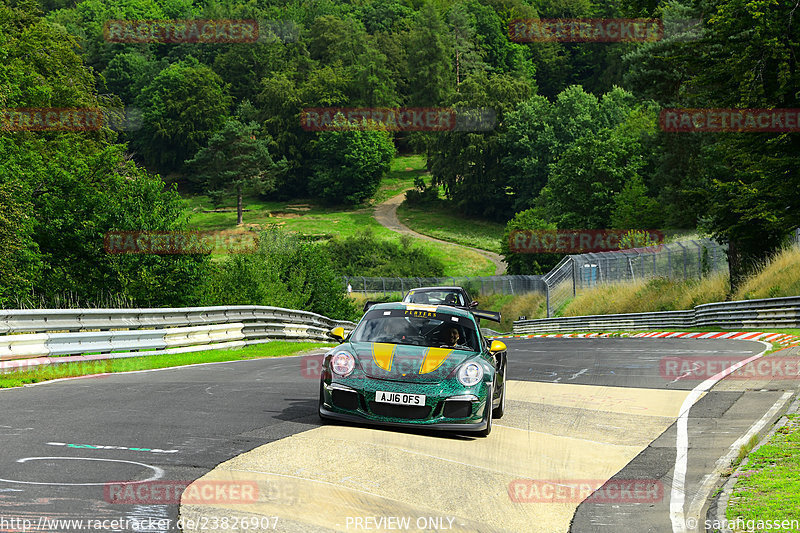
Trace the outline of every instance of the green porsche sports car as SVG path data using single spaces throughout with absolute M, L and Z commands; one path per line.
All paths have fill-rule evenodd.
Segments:
M 464 432 L 476 432 L 483 436 L 490 434 L 493 418 L 502 417 L 505 406 L 505 382 L 507 355 L 505 344 L 496 340 L 491 343 L 483 337 L 471 311 L 443 305 L 425 305 L 409 303 L 385 303 L 373 305 L 346 339 L 342 328 L 335 328 L 330 334 L 342 343 L 326 354 L 323 360 L 319 402 L 319 413 L 321 418 L 409 427 L 423 427 Z

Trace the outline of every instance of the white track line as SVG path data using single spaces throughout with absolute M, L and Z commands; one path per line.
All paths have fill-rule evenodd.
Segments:
M 691 408 L 701 395 L 712 387 L 719 381 L 746 364 L 760 357 L 771 348 L 771 344 L 761 341 L 755 341 L 765 345 L 765 349 L 760 353 L 735 364 L 699 384 L 691 391 L 682 404 L 677 422 L 676 457 L 671 490 L 670 503 L 670 516 L 673 533 L 686 533 L 686 526 L 684 509 L 685 493 L 685 483 L 688 460 L 688 415 Z

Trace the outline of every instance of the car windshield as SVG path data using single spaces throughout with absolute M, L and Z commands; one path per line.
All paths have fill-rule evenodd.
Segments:
M 415 291 L 409 293 L 404 300 L 404 302 L 437 305 L 443 305 L 466 306 L 465 302 L 461 293 L 457 291 Z
M 395 309 L 391 310 L 371 310 L 352 333 L 351 342 L 373 342 L 435 347 L 446 347 L 459 350 L 480 351 L 478 337 L 473 321 L 466 317 L 440 312 L 405 309 Z

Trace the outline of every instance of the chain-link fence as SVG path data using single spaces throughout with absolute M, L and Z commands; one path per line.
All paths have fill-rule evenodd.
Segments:
M 578 291 L 602 283 L 611 283 L 631 281 L 655 277 L 663 277 L 685 279 L 698 278 L 708 274 L 729 269 L 724 246 L 707 239 L 674 242 L 653 247 L 605 252 L 589 253 L 567 256 L 550 272 L 542 278 L 546 286 L 548 317 L 555 315 Z
M 411 288 L 429 286 L 457 286 L 464 287 L 471 295 L 482 294 L 517 294 L 531 292 L 539 292 L 544 293 L 546 289 L 541 275 L 505 275 L 503 276 L 477 277 L 425 277 L 405 278 L 371 277 L 354 276 L 345 278 L 345 286 L 349 286 L 352 292 L 367 294 L 381 294 L 385 296 L 392 293 L 404 293 Z
M 543 276 L 533 275 L 511 275 L 484 277 L 433 277 L 399 278 L 354 276 L 345 278 L 345 284 L 353 293 L 389 295 L 395 293 L 405 294 L 411 288 L 427 286 L 462 286 L 471 294 L 516 294 L 539 292 L 547 295 L 547 317 L 553 316 L 579 291 L 604 283 L 613 283 L 660 277 L 691 279 L 729 269 L 724 246 L 707 239 L 675 242 L 653 247 L 565 256 L 549 273 Z

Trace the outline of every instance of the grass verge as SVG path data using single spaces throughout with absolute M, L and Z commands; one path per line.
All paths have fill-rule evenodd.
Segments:
M 423 207 L 415 207 L 409 206 L 404 203 L 399 206 L 397 211 L 399 220 L 413 230 L 419 233 L 450 242 L 497 253 L 500 253 L 500 243 L 505 226 L 499 223 L 466 217 L 444 201 L 439 201 Z
M 414 187 L 414 178 L 427 175 L 426 164 L 426 159 L 424 155 L 397 156 L 392 162 L 389 173 L 384 177 L 378 190 L 372 200 L 373 205 L 381 203 L 397 195 L 406 190 Z
M 800 295 L 800 247 L 795 246 L 780 251 L 764 263 L 756 274 L 746 280 L 734 295 L 733 300 L 769 298 Z
M 269 343 L 258 344 L 236 349 L 215 350 L 178 354 L 170 354 L 59 364 L 28 370 L 0 374 L 0 388 L 8 388 L 57 379 L 98 374 L 176 367 L 193 364 L 253 359 L 285 356 L 322 347 L 335 346 L 331 343 L 274 341 Z
M 655 278 L 628 283 L 606 284 L 582 291 L 560 311 L 559 316 L 577 316 L 681 310 L 690 309 L 699 304 L 725 301 L 729 286 L 727 276 L 723 274 L 715 274 L 702 279 L 678 280 L 667 278 Z
M 503 332 L 511 332 L 513 328 L 513 322 L 523 315 L 529 318 L 541 318 L 546 316 L 546 298 L 544 294 L 532 292 L 521 295 L 489 294 L 475 296 L 478 303 L 478 309 L 501 312 L 501 321 L 499 325 L 489 321 L 482 321 L 483 326 Z
M 746 468 L 741 473 L 733 489 L 726 512 L 728 520 L 735 520 L 739 518 L 745 521 L 767 521 L 800 520 L 800 415 L 788 415 L 789 423 L 778 430 L 767 443 L 749 454 Z M 771 531 L 796 531 L 788 528 L 782 530 L 778 528 Z

